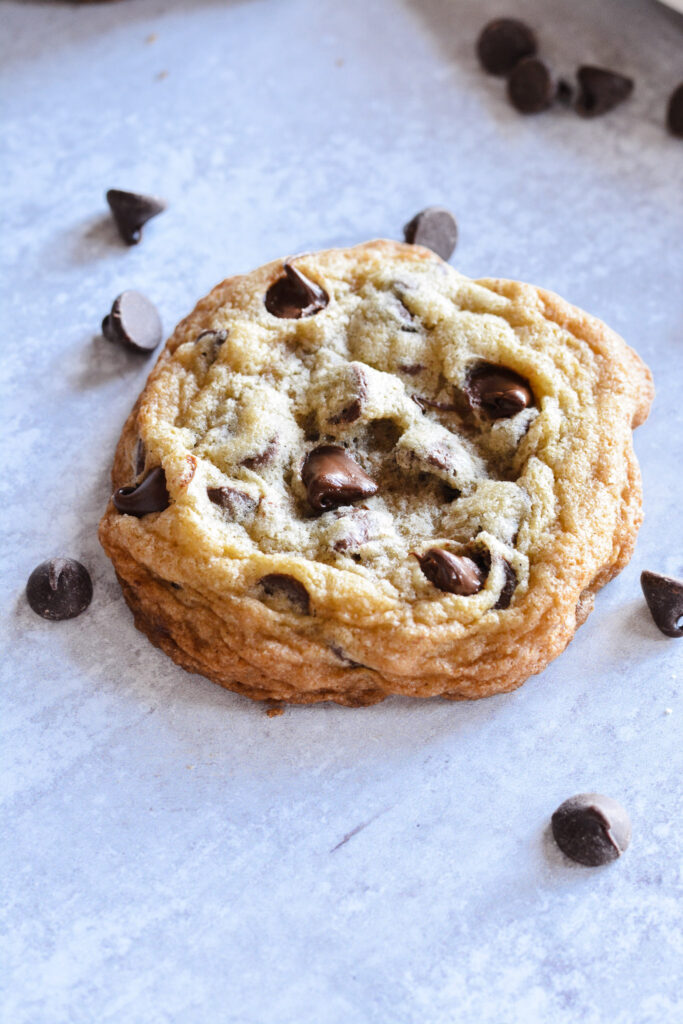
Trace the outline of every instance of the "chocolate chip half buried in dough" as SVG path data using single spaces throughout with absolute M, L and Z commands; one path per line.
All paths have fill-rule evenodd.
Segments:
M 308 501 L 316 511 L 324 511 L 376 494 L 379 487 L 353 459 L 343 447 L 334 445 L 322 445 L 312 450 L 307 456 L 301 471 L 302 480 L 307 490 Z
M 477 43 L 477 54 L 482 67 L 489 73 L 495 75 L 507 75 L 521 59 L 534 55 L 537 51 L 537 42 L 535 34 L 529 26 L 520 20 L 512 18 L 498 18 L 487 23 L 480 33 Z
M 674 90 L 671 95 L 668 103 L 667 112 L 667 126 L 670 133 L 677 137 L 683 138 L 683 81 Z
M 155 512 L 163 511 L 169 506 L 170 498 L 167 488 L 165 474 L 163 468 L 159 466 L 151 470 L 149 474 L 136 486 L 119 488 L 114 494 L 112 499 L 115 507 L 119 512 L 138 517 Z
M 309 614 L 310 598 L 305 586 L 291 575 L 275 573 L 262 577 L 258 582 L 268 596 L 284 598 L 303 614 Z
M 137 352 L 149 353 L 158 345 L 162 338 L 162 324 L 156 307 L 143 295 L 136 291 L 130 290 L 122 293 L 115 299 L 111 312 L 102 322 L 102 333 L 107 340 Z
M 226 510 L 234 517 L 240 517 L 254 512 L 259 503 L 257 499 L 246 493 L 230 487 L 222 487 L 218 488 L 207 488 L 207 496 L 211 502 Z
M 268 312 L 277 317 L 296 319 L 311 316 L 325 308 L 329 301 L 329 297 L 323 288 L 308 278 L 287 260 L 283 266 L 285 273 L 269 287 L 264 301 Z
M 662 633 L 673 638 L 683 637 L 683 580 L 662 575 L 649 571 L 642 571 L 641 576 L 641 586 L 649 609 L 655 623 Z
M 556 87 L 551 74 L 546 64 L 537 57 L 529 57 L 520 61 L 511 72 L 507 84 L 508 99 L 515 109 L 524 114 L 532 114 L 539 113 L 549 108 L 555 97 Z
M 617 859 L 629 845 L 631 838 L 631 823 L 625 810 L 618 802 L 609 797 L 594 793 L 588 793 L 575 796 L 563 802 L 552 815 L 551 824 L 554 839 L 565 855 L 576 862 L 586 866 L 601 866 Z
M 456 247 L 458 233 L 457 224 L 454 217 L 446 208 L 438 206 L 432 206 L 426 208 L 414 216 L 404 227 L 404 238 L 407 243 L 421 245 L 432 250 L 444 260 L 448 260 Z
M 576 112 L 585 117 L 596 117 L 611 110 L 629 97 L 635 85 L 632 79 L 611 70 L 595 66 L 583 65 L 577 71 L 579 90 L 575 105 Z
M 498 599 L 494 606 L 494 610 L 504 610 L 508 608 L 512 600 L 517 584 L 517 574 L 511 565 L 505 560 L 502 566 L 504 566 L 505 580 L 504 584 Z
M 440 548 L 432 548 L 422 555 L 417 555 L 421 570 L 427 578 L 439 590 L 458 595 L 469 596 L 481 590 L 483 585 L 483 575 L 481 569 L 471 558 L 452 554 Z
M 122 239 L 127 245 L 134 245 L 140 242 L 141 236 L 141 230 L 145 223 L 165 210 L 167 205 L 165 201 L 157 197 L 114 189 L 109 189 L 106 194 L 106 198 Z
M 29 577 L 26 588 L 26 594 L 29 605 L 35 613 L 48 620 L 59 621 L 73 618 L 81 614 L 90 604 L 93 593 L 92 581 L 87 569 L 78 561 L 68 558 L 53 558 L 42 563 L 35 568 Z
M 484 413 L 489 419 L 494 420 L 511 417 L 533 404 L 534 398 L 529 382 L 519 374 L 508 368 L 486 363 L 476 367 L 470 372 L 465 389 L 466 394 L 472 407 Z

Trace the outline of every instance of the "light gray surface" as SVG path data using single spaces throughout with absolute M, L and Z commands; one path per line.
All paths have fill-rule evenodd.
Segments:
M 509 2 L 539 27 L 546 56 L 564 73 L 586 58 L 632 71 L 638 81 L 634 100 L 607 118 L 587 123 L 562 110 L 524 120 L 507 108 L 502 83 L 479 73 L 472 43 L 486 17 L 507 7 L 496 0 L 345 0 L 126 0 L 112 4 L 3 3 L 5 233 L 3 245 L 2 363 L 3 677 L 3 810 L 10 827 L 4 867 L 3 1020 L 15 1024 L 204 1024 L 506 1024 L 510 1022 L 665 1024 L 681 1020 L 681 679 L 683 644 L 659 635 L 643 606 L 637 578 L 642 567 L 683 575 L 681 536 L 683 146 L 662 129 L 666 97 L 683 74 L 683 18 L 647 1 Z M 453 263 L 468 274 L 517 277 L 547 286 L 604 318 L 632 343 L 653 367 L 659 391 L 652 417 L 635 437 L 645 479 L 646 519 L 632 564 L 598 598 L 596 610 L 563 657 L 515 694 L 472 704 L 393 700 L 364 711 L 321 706 L 267 718 L 262 708 L 179 670 L 135 630 L 94 532 L 107 498 L 110 457 L 125 416 L 151 366 L 93 337 L 115 294 L 136 286 L 157 301 L 168 329 L 220 278 L 297 250 L 395 236 L 414 211 L 433 201 L 448 205 L 458 216 L 462 236 Z M 548 816 L 565 796 L 593 788 L 621 799 L 633 816 L 634 843 L 620 863 L 596 872 L 569 865 L 547 839 Z M 83 559 L 92 572 L 96 593 L 90 611 L 70 624 L 43 623 L 24 604 L 24 582 L 36 563 L 60 552 Z M 139 248 L 123 248 L 104 213 L 103 192 L 114 185 L 166 195 L 170 210 L 149 225 Z

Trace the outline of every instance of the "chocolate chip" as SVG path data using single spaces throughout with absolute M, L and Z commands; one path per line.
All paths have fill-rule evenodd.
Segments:
M 145 223 L 165 210 L 167 205 L 165 201 L 156 197 L 114 189 L 109 189 L 106 194 L 106 198 L 122 239 L 126 244 L 131 245 L 137 244 L 141 238 L 141 230 Z
M 337 522 L 346 532 L 336 539 L 332 546 L 334 551 L 347 552 L 356 550 L 369 540 L 374 532 L 376 536 L 377 525 L 373 515 L 369 510 L 362 508 L 351 508 L 348 514 L 342 516 Z
M 136 477 L 143 473 L 146 462 L 146 448 L 142 438 L 138 438 L 135 448 L 133 464 L 134 474 Z
M 283 268 L 285 273 L 269 287 L 264 301 L 268 312 L 277 317 L 297 319 L 314 315 L 326 307 L 329 301 L 329 296 L 323 288 L 308 278 L 288 261 L 284 262 Z
M 29 577 L 26 588 L 26 594 L 29 605 L 35 613 L 48 620 L 55 621 L 70 619 L 80 615 L 90 604 L 93 593 L 92 581 L 87 569 L 78 561 L 68 558 L 53 558 L 42 563 L 35 568 Z
M 207 496 L 211 502 L 228 511 L 233 518 L 240 518 L 255 511 L 260 502 L 250 495 L 236 489 L 228 487 L 221 487 L 217 488 L 207 488 Z
M 465 392 L 472 408 L 485 414 L 488 419 L 493 420 L 511 417 L 534 403 L 534 398 L 528 380 L 511 369 L 486 363 L 476 367 L 470 372 L 465 388 Z
M 678 638 L 683 636 L 683 580 L 666 576 L 650 571 L 642 571 L 641 576 L 641 586 L 649 609 L 655 623 L 661 632 L 670 637 Z
M 410 376 L 417 376 L 426 369 L 422 364 L 402 364 L 397 368 L 402 372 Z M 417 396 L 412 396 L 415 401 Z
M 618 802 L 609 797 L 594 793 L 588 793 L 575 796 L 563 802 L 552 816 L 551 823 L 553 836 L 560 849 L 572 860 L 586 866 L 601 866 L 617 859 L 629 845 L 631 837 L 631 823 L 625 810 Z
M 412 393 L 411 398 L 423 411 L 427 408 L 431 408 L 442 411 L 449 412 L 457 411 L 458 407 L 455 403 L 449 402 L 443 402 L 432 400 Z
M 269 597 L 282 598 L 303 614 L 309 614 L 310 598 L 305 586 L 291 575 L 275 573 L 266 575 L 259 580 L 258 584 Z
M 111 312 L 102 322 L 102 332 L 105 338 L 112 343 L 119 344 L 133 351 L 147 353 L 156 348 L 162 338 L 162 324 L 156 308 L 143 294 L 130 290 L 122 293 L 115 299 Z
M 343 447 L 332 445 L 322 445 L 312 450 L 307 456 L 301 471 L 301 477 L 306 488 L 309 502 L 316 511 L 324 511 L 376 494 L 379 487 L 362 469 L 347 452 Z
M 518 62 L 510 74 L 507 84 L 507 90 L 509 101 L 515 109 L 524 114 L 533 114 L 542 112 L 550 106 L 555 96 L 556 88 L 551 74 L 546 64 L 537 57 L 528 57 Z
M 139 517 L 150 513 L 163 511 L 169 506 L 170 498 L 167 488 L 165 474 L 163 468 L 159 466 L 151 470 L 149 474 L 136 486 L 119 488 L 113 495 L 113 502 L 116 509 L 121 513 Z
M 461 497 L 461 491 L 445 483 L 441 483 L 440 488 L 444 501 L 451 503 Z
M 677 137 L 683 138 L 683 81 L 674 90 L 669 99 L 667 110 L 667 126 L 670 133 Z
M 360 663 L 356 662 L 348 657 L 340 646 L 334 643 L 330 643 L 330 649 L 346 667 L 353 668 L 362 668 L 366 667 Z
M 633 90 L 634 84 L 633 80 L 619 73 L 600 67 L 584 65 L 578 69 L 577 75 L 579 86 L 579 92 L 575 105 L 576 112 L 585 117 L 596 117 L 611 110 L 629 97 Z
M 227 338 L 228 331 L 224 330 L 205 330 L 199 334 L 195 340 L 195 346 L 201 354 L 208 362 L 213 363 L 217 356 L 220 348 Z
M 448 260 L 456 247 L 458 231 L 456 222 L 452 214 L 445 208 L 438 206 L 432 206 L 426 208 L 414 216 L 404 227 L 404 238 L 407 243 L 421 245 L 432 250 L 444 260 Z
M 512 600 L 517 584 L 517 576 L 515 571 L 511 565 L 505 560 L 503 564 L 505 576 L 505 581 L 498 599 L 494 607 L 495 610 L 503 610 L 508 608 Z
M 263 451 L 251 457 L 242 460 L 240 464 L 246 468 L 253 470 L 257 469 L 272 462 L 279 448 L 279 442 L 277 437 L 273 437 L 268 443 Z
M 331 424 L 343 424 L 355 422 L 361 417 L 368 390 L 367 381 L 367 377 L 362 368 L 355 365 L 351 367 L 353 380 L 352 384 L 355 388 L 357 392 L 357 396 L 338 413 L 330 417 L 328 421 Z
M 429 581 L 439 590 L 459 595 L 467 596 L 476 593 L 482 589 L 483 583 L 483 575 L 480 568 L 471 558 L 452 554 L 440 548 L 432 548 L 422 555 L 417 555 L 422 571 Z
M 477 54 L 482 67 L 490 74 L 503 76 L 509 74 L 519 61 L 526 57 L 533 56 L 537 50 L 537 42 L 535 34 L 531 28 L 523 22 L 512 18 L 499 18 L 488 23 L 481 32 L 477 42 Z

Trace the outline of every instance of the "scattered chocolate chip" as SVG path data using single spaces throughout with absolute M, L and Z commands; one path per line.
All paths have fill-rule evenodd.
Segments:
M 266 575 L 259 580 L 258 584 L 268 596 L 276 598 L 283 598 L 303 614 L 309 614 L 310 598 L 305 586 L 291 575 L 275 573 Z
M 416 376 L 426 369 L 422 364 L 402 364 L 404 365 L 399 365 L 398 369 L 402 372 L 410 376 Z M 412 396 L 414 399 L 415 401 L 415 396 Z
M 554 813 L 551 820 L 552 831 L 555 841 L 564 854 L 576 862 L 586 866 L 601 866 L 617 859 L 627 848 L 631 839 L 631 823 L 625 810 L 618 802 L 609 797 L 594 793 L 588 793 L 575 796 L 563 802 Z
M 233 518 L 240 518 L 255 511 L 259 503 L 254 497 L 236 489 L 228 487 L 220 487 L 218 488 L 207 488 L 207 495 L 210 501 L 223 509 L 227 510 Z
M 508 98 L 513 107 L 521 113 L 526 114 L 540 113 L 550 107 L 555 96 L 556 87 L 551 74 L 546 64 L 537 57 L 527 57 L 520 61 L 511 72 L 507 84 Z
M 156 307 L 141 293 L 130 290 L 122 293 L 115 299 L 111 312 L 102 322 L 102 332 L 105 338 L 112 343 L 119 344 L 134 351 L 147 353 L 156 348 L 162 338 L 162 324 Z
M 456 222 L 451 212 L 439 205 L 426 208 L 414 216 L 404 227 L 404 238 L 407 243 L 421 245 L 432 250 L 444 260 L 448 260 L 456 247 L 458 231 Z
M 517 576 L 515 571 L 511 565 L 505 560 L 503 564 L 505 576 L 505 581 L 497 602 L 494 606 L 494 610 L 503 610 L 508 608 L 512 600 L 517 584 Z
M 683 81 L 674 90 L 669 99 L 667 109 L 667 126 L 670 133 L 677 137 L 683 138 Z
M 629 97 L 635 85 L 632 79 L 611 70 L 595 66 L 583 65 L 578 70 L 577 75 L 579 86 L 579 91 L 574 108 L 582 117 L 593 117 L 601 115 L 611 110 Z
M 339 660 L 343 662 L 346 667 L 353 668 L 361 668 L 365 667 L 360 663 L 356 662 L 348 657 L 340 646 L 334 643 L 330 643 L 330 649 L 336 656 Z
M 144 442 L 141 438 L 138 438 L 134 451 L 133 469 L 136 477 L 143 473 L 146 462 L 146 448 Z
M 73 618 L 81 614 L 90 604 L 93 593 L 92 581 L 87 569 L 78 561 L 68 558 L 53 558 L 42 563 L 35 568 L 29 577 L 26 588 L 26 594 L 29 605 L 35 613 L 48 620 L 59 621 Z
M 257 469 L 272 462 L 279 448 L 279 442 L 277 437 L 273 437 L 268 443 L 264 450 L 256 455 L 242 460 L 240 464 L 246 468 L 253 470 Z
M 329 296 L 323 288 L 308 278 L 288 261 L 283 264 L 284 274 L 270 286 L 266 294 L 265 303 L 268 312 L 277 317 L 297 319 L 314 315 L 326 307 L 329 301 Z
M 537 51 L 537 42 L 535 34 L 531 28 L 523 22 L 512 18 L 501 18 L 490 21 L 482 30 L 477 42 L 477 54 L 482 67 L 490 74 L 504 76 L 510 73 L 520 60 L 534 55 Z
M 169 506 L 170 498 L 167 488 L 165 474 L 163 468 L 158 466 L 151 471 L 138 485 L 119 488 L 113 495 L 113 502 L 116 509 L 121 513 L 140 517 L 150 513 L 163 511 Z
M 683 636 L 683 580 L 666 576 L 650 571 L 642 571 L 641 576 L 641 586 L 649 609 L 656 625 L 662 633 L 670 637 L 678 638 Z
M 432 548 L 422 555 L 417 555 L 422 571 L 429 581 L 439 590 L 459 595 L 467 596 L 476 593 L 482 589 L 483 583 L 483 575 L 478 565 L 469 557 L 456 555 L 439 548 Z
M 312 450 L 307 456 L 301 470 L 301 477 L 306 488 L 309 502 L 316 511 L 324 511 L 376 494 L 379 487 L 362 469 L 343 447 L 335 445 L 322 445 Z
M 534 403 L 534 397 L 528 381 L 516 372 L 507 368 L 485 363 L 476 367 L 470 372 L 465 389 L 466 395 L 473 409 L 483 412 L 489 419 L 494 420 L 511 417 Z
M 141 238 L 141 230 L 145 223 L 165 210 L 167 205 L 165 201 L 156 197 L 114 189 L 109 189 L 106 194 L 106 198 L 122 239 L 126 244 L 131 245 L 137 244 Z

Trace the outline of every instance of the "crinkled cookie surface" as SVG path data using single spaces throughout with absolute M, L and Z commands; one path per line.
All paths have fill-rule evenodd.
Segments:
M 628 562 L 641 519 L 640 483 L 631 430 L 646 418 L 653 392 L 650 373 L 635 353 L 602 323 L 541 289 L 507 280 L 468 280 L 424 248 L 379 240 L 350 249 L 300 255 L 219 284 L 175 330 L 126 424 L 114 459 L 113 482 L 117 491 L 103 518 L 99 532 L 139 627 L 180 664 L 248 696 L 302 702 L 330 699 L 350 705 L 376 702 L 391 693 L 469 698 L 512 689 L 562 651 L 593 606 L 593 594 Z

